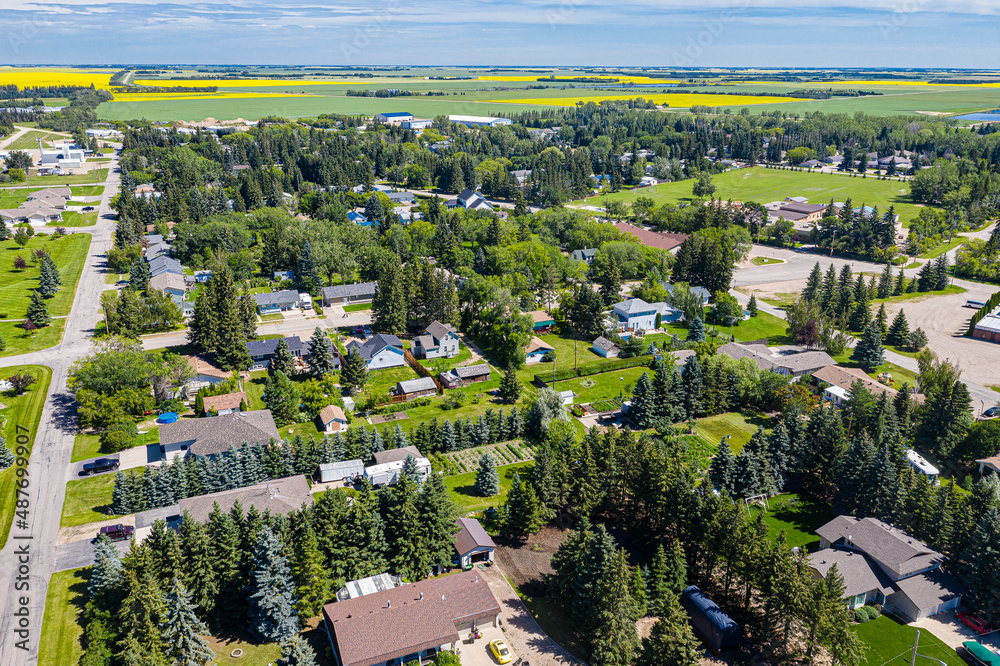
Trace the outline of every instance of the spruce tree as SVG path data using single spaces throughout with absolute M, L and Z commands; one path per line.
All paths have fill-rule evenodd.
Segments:
M 326 374 L 332 373 L 335 369 L 336 363 L 332 343 L 329 336 L 317 325 L 307 345 L 306 360 L 309 364 L 312 372 L 316 377 L 321 378 Z
M 308 238 L 303 245 L 298 259 L 297 272 L 297 277 L 300 287 L 305 291 L 311 291 L 315 286 L 317 282 L 317 276 L 315 264 L 312 254 L 312 247 Z
M 670 549 L 665 549 L 662 543 L 659 545 L 649 570 L 648 594 L 649 598 L 649 610 L 652 615 L 663 615 L 670 600 L 681 592 L 686 585 L 687 571 L 686 557 L 679 541 L 675 540 Z
M 287 559 L 283 556 L 281 544 L 269 527 L 265 527 L 260 531 L 253 553 L 248 588 L 250 592 L 248 600 L 249 610 L 250 628 L 256 635 L 269 642 L 279 642 L 289 639 L 299 631 L 299 624 L 295 607 L 295 589 Z
M 123 568 L 121 558 L 117 549 L 106 535 L 101 535 L 95 540 L 94 557 L 94 563 L 88 585 L 89 596 L 93 599 L 103 599 L 105 593 L 113 593 L 118 591 L 123 582 Z
M 204 637 L 208 632 L 208 628 L 198 617 L 195 611 L 197 607 L 191 600 L 191 595 L 176 577 L 166 597 L 165 612 L 162 627 L 162 634 L 166 647 L 166 655 L 173 663 L 188 666 L 202 665 L 215 658 L 215 654 L 210 648 Z
M 377 332 L 397 335 L 405 332 L 407 325 L 407 296 L 401 270 L 399 256 L 395 256 L 385 261 L 380 269 L 377 290 L 372 302 L 372 326 Z
M 270 410 L 275 423 L 281 427 L 297 420 L 299 409 L 299 399 L 294 385 L 286 375 L 279 370 L 266 378 L 264 390 L 262 396 L 262 400 L 266 408 Z
M 588 625 L 593 627 L 593 632 L 582 634 L 590 637 L 590 661 L 595 664 L 631 664 L 640 646 L 636 625 L 639 616 L 637 606 L 629 591 L 630 571 L 624 550 L 618 550 L 611 557 L 598 575 L 595 593 L 592 598 L 595 603 L 591 609 Z
M 629 585 L 629 592 L 637 608 L 637 613 L 639 617 L 645 617 L 648 613 L 648 596 L 646 579 L 641 567 L 637 566 L 634 570 Z
M 30 320 L 36 327 L 40 328 L 49 325 L 51 321 L 51 317 L 42 292 L 38 290 L 34 290 L 31 295 L 29 305 L 26 314 L 26 319 Z
M 15 456 L 8 446 L 5 439 L 1 433 L 0 436 L 0 470 L 4 470 L 12 466 L 16 460 Z
M 425 545 L 418 539 L 414 539 L 414 535 L 419 534 L 421 525 L 419 510 L 417 506 L 417 494 L 416 483 L 404 476 L 387 492 L 379 494 L 386 523 L 386 534 L 389 546 L 390 562 L 393 571 L 410 582 L 422 580 L 427 576 L 431 566 L 429 554 Z
M 880 277 L 876 293 L 878 299 L 884 299 L 893 295 L 893 288 L 894 284 L 891 266 L 891 263 L 886 263 L 885 267 Z
M 420 518 L 420 538 L 423 544 L 429 566 L 446 569 L 451 566 L 454 553 L 454 535 L 457 529 L 458 510 L 440 474 L 431 474 L 421 487 L 417 500 L 417 507 Z
M 136 661 L 135 663 L 161 664 L 165 660 L 163 640 L 161 630 L 161 622 L 166 611 L 164 600 L 158 585 L 148 567 L 141 566 L 143 561 L 148 563 L 149 550 L 141 551 L 132 555 L 131 566 L 126 566 L 123 600 L 116 610 L 115 621 L 120 634 L 123 638 L 121 645 L 125 663 L 131 654 L 147 661 Z
M 278 343 L 273 357 L 270 363 L 269 374 L 274 374 L 275 371 L 280 371 L 290 377 L 295 374 L 295 363 L 294 358 L 290 352 L 288 345 L 285 339 L 281 338 Z
M 747 307 L 747 311 L 751 317 L 756 317 L 759 313 L 758 303 L 755 294 L 752 294 L 748 303 Z
M 638 379 L 632 393 L 631 403 L 628 410 L 628 417 L 638 430 L 646 430 L 654 425 L 656 413 L 656 406 L 654 389 L 647 373 L 644 372 Z
M 494 459 L 489 453 L 484 453 L 480 459 L 474 488 L 477 494 L 482 497 L 491 497 L 499 494 L 500 488 L 500 483 L 499 476 Z
M 704 393 L 704 386 L 701 369 L 696 355 L 692 355 L 686 360 L 681 373 L 685 392 L 685 400 L 684 407 L 687 417 L 692 419 L 702 415 L 704 411 L 703 403 Z
M 131 265 L 129 271 L 129 284 L 130 288 L 136 291 L 143 292 L 147 290 L 151 276 L 149 266 L 143 257 L 138 257 Z
M 729 437 L 722 437 L 716 454 L 713 458 L 709 470 L 709 477 L 714 488 L 720 492 L 728 495 L 732 498 L 736 497 L 738 489 L 738 469 L 736 456 L 733 454 L 728 442 Z
M 179 531 L 181 555 L 180 568 L 182 581 L 195 605 L 202 609 L 203 614 L 212 612 L 219 588 L 214 574 L 210 540 L 205 524 L 193 519 L 186 510 L 183 515 Z
M 928 343 L 928 339 L 926 334 L 920 327 L 909 333 L 906 346 L 909 350 L 914 352 L 922 350 Z
M 880 332 L 872 321 L 865 329 L 860 339 L 854 349 L 851 358 L 865 368 L 871 371 L 879 367 L 885 363 L 884 350 L 882 344 L 882 337 Z
M 295 584 L 297 600 L 296 606 L 301 620 L 305 621 L 319 614 L 324 604 L 330 601 L 334 594 L 332 575 L 326 568 L 324 556 L 320 550 L 315 531 L 307 523 L 295 541 L 292 562 L 292 573 Z
M 823 284 L 823 274 L 819 263 L 817 260 L 807 280 L 807 282 L 802 292 L 802 296 L 808 301 L 817 301 L 821 295 Z
M 211 565 L 218 587 L 218 597 L 211 616 L 213 625 L 219 627 L 230 627 L 235 625 L 246 610 L 246 598 L 242 590 L 243 583 L 242 574 L 239 530 L 229 515 L 222 511 L 216 502 L 207 525 L 211 548 Z
M 878 329 L 883 339 L 883 341 L 888 333 L 888 318 L 884 303 L 882 303 L 876 316 L 874 322 Z
M 508 518 L 508 528 L 511 533 L 520 535 L 537 533 L 544 525 L 542 508 L 532 486 L 523 483 L 518 473 L 515 472 L 511 489 L 508 494 L 505 505 Z
M 893 346 L 902 347 L 906 345 L 910 335 L 909 326 L 904 311 L 900 310 L 894 318 L 889 328 L 885 339 L 887 344 Z
M 315 653 L 306 640 L 299 636 L 294 636 L 282 645 L 281 655 L 275 666 L 316 666 Z
M 705 326 L 700 316 L 695 316 L 689 323 L 687 332 L 686 341 L 700 343 L 706 340 Z
M 697 666 L 701 661 L 703 653 L 700 641 L 694 635 L 688 615 L 681 607 L 677 595 L 672 595 L 664 602 L 659 621 L 654 625 L 648 638 L 643 639 L 641 650 L 634 666 Z
M 356 391 L 363 390 L 368 378 L 368 367 L 366 361 L 359 352 L 355 348 L 351 348 L 348 352 L 345 358 L 341 374 L 341 384 L 352 393 Z
M 51 264 L 43 261 L 41 265 L 40 271 L 38 291 L 46 298 L 52 298 L 58 291 L 58 287 L 51 269 Z
M 516 403 L 520 397 L 522 386 L 516 374 L 516 369 L 513 365 L 509 365 L 504 371 L 499 390 L 499 397 L 506 403 L 511 404 Z

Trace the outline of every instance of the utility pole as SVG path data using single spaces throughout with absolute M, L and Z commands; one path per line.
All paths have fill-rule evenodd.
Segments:
M 918 656 L 924 659 L 928 659 L 938 663 L 943 666 L 947 666 L 946 662 L 940 660 L 929 656 L 918 654 L 917 651 L 920 633 L 918 628 L 915 638 L 911 660 L 911 666 L 915 666 L 916 662 Z

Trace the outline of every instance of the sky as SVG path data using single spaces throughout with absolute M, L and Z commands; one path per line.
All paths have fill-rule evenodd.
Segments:
M 480 65 L 709 67 L 714 66 L 952 68 L 996 68 L 1000 51 L 1000 3 L 996 0 L 657 0 L 343 0 L 176 0 L 172 2 L 120 0 L 0 0 L 0 64 L 275 64 L 298 65 Z

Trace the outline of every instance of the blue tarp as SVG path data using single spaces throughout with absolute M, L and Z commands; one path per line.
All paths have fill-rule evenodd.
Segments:
M 738 624 L 720 609 L 717 604 L 703 594 L 697 586 L 690 586 L 682 592 L 680 603 L 689 615 L 693 626 L 696 631 L 714 652 L 718 652 L 726 647 L 738 645 L 741 640 L 741 630 Z

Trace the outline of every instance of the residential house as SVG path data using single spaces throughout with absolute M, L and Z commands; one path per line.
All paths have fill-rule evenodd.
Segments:
M 538 310 L 527 313 L 532 318 L 533 324 L 533 332 L 536 334 L 545 334 L 549 333 L 553 330 L 555 323 L 554 319 L 548 312 L 541 310 Z
M 161 256 L 169 255 L 170 249 L 169 244 L 162 242 L 148 246 L 144 251 L 143 255 L 148 262 L 155 258 Z
M 474 383 L 489 381 L 491 376 L 491 369 L 488 364 L 484 363 L 476 365 L 456 367 L 449 371 L 439 373 L 438 378 L 446 388 L 450 389 L 464 386 L 468 386 Z
M 648 331 L 656 328 L 656 319 L 659 309 L 639 298 L 633 298 L 614 304 L 612 308 L 620 330 L 633 331 Z
M 50 222 L 62 222 L 62 210 L 51 206 L 46 200 L 30 200 L 21 204 L 18 208 L 0 210 L 0 218 L 13 224 L 26 223 L 36 226 L 46 224 Z
M 530 364 L 540 362 L 547 352 L 554 351 L 554 348 L 534 335 L 525 349 L 525 363 Z
M 672 254 L 676 254 L 681 244 L 688 238 L 688 234 L 676 234 L 655 232 L 628 223 L 620 222 L 614 225 L 618 230 L 635 237 L 639 242 L 645 246 L 668 251 Z
M 163 235 L 154 233 L 147 233 L 143 239 L 144 244 L 147 248 L 153 246 L 165 243 L 166 242 Z
M 433 119 L 415 119 L 402 121 L 399 125 L 404 129 L 408 129 L 416 131 L 423 130 L 433 125 Z
M 28 200 L 39 199 L 53 199 L 57 198 L 61 199 L 65 202 L 72 198 L 72 192 L 70 187 L 52 187 L 28 193 L 26 196 Z
M 424 458 L 423 454 L 413 445 L 409 446 L 375 452 L 372 454 L 373 460 L 373 464 L 380 465 L 404 461 L 411 456 L 417 459 Z
M 404 400 L 408 402 L 422 397 L 435 395 L 437 391 L 437 386 L 432 377 L 420 377 L 419 378 L 398 382 L 395 391 L 397 396 L 404 396 Z
M 592 348 L 594 352 L 606 358 L 617 358 L 621 351 L 620 347 L 610 340 L 600 335 L 592 344 Z
M 221 369 L 204 356 L 196 355 L 182 356 L 187 362 L 193 373 L 193 377 L 188 383 L 185 388 L 188 393 L 195 392 L 200 388 L 218 383 L 229 378 L 232 374 Z
M 476 563 L 493 563 L 495 544 L 477 519 L 473 518 L 463 518 L 458 519 L 460 530 L 454 537 L 458 568 L 469 569 Z
M 366 227 L 373 226 L 374 222 L 370 222 L 364 214 L 356 211 L 349 211 L 347 215 L 349 221 L 356 225 Z
M 699 299 L 699 303 L 703 306 L 707 305 L 712 296 L 711 292 L 706 288 L 699 286 L 689 286 L 689 291 Z M 672 295 L 675 288 L 673 284 L 665 282 L 661 282 L 661 286 L 665 288 L 668 294 Z
M 331 433 L 346 430 L 348 426 L 347 416 L 342 408 L 336 405 L 328 405 L 320 410 L 318 417 L 322 430 L 327 433 Z
M 364 462 L 360 459 L 342 461 L 329 463 L 323 463 L 319 465 L 319 479 L 321 483 L 340 482 L 353 482 L 363 478 L 364 472 Z
M 846 602 L 853 608 L 869 603 L 878 603 L 911 622 L 957 608 L 966 590 L 955 578 L 941 568 L 947 557 L 900 529 L 874 518 L 859 518 L 841 515 L 835 518 L 815 531 L 820 537 L 820 549 L 808 559 L 816 577 L 823 577 L 835 563 L 844 580 Z
M 425 334 L 415 338 L 413 342 L 413 353 L 418 358 L 451 358 L 459 355 L 459 337 L 455 327 L 441 323 L 435 320 L 425 328 Z
M 298 306 L 300 298 L 298 290 L 284 290 L 276 292 L 271 292 L 255 294 L 252 297 L 256 303 L 258 312 L 262 315 L 277 313 L 293 309 Z
M 245 392 L 235 392 L 212 396 L 203 397 L 204 416 L 220 415 L 242 412 L 241 405 L 248 404 L 247 398 Z
M 321 291 L 323 307 L 333 305 L 345 305 L 355 303 L 371 302 L 377 290 L 377 282 L 368 282 L 364 283 L 360 283 L 323 287 Z
M 528 183 L 532 175 L 532 169 L 525 170 L 514 170 L 509 173 L 516 180 L 518 187 L 524 187 Z
M 175 455 L 193 455 L 198 458 L 215 456 L 225 453 L 231 444 L 237 448 L 266 444 L 272 440 L 279 440 L 280 436 L 274 423 L 270 410 L 265 409 L 194 419 L 181 419 L 173 423 L 160 425 L 160 448 L 168 461 Z
M 164 272 L 150 278 L 148 287 L 165 292 L 176 299 L 174 300 L 182 299 L 186 293 L 186 285 L 183 276 L 176 273 Z
M 349 354 L 353 349 L 362 356 L 371 370 L 382 368 L 405 366 L 402 341 L 395 335 L 377 334 L 362 343 L 353 340 L 346 345 Z
M 180 261 L 162 255 L 148 261 L 151 278 L 166 272 L 175 273 L 179 275 L 183 275 L 183 269 Z
M 719 348 L 718 353 L 726 355 L 736 360 L 744 358 L 750 358 L 755 361 L 760 369 L 772 371 L 790 377 L 798 377 L 804 374 L 813 373 L 834 363 L 833 359 L 825 352 L 819 351 L 804 351 L 796 353 L 786 353 L 778 349 L 774 350 L 762 344 L 746 344 L 731 342 Z
M 886 393 L 890 399 L 897 395 L 898 391 L 871 378 L 860 369 L 837 366 L 832 363 L 812 372 L 814 379 L 822 381 L 832 385 L 824 390 L 824 397 L 840 407 L 849 397 L 849 391 L 854 382 L 860 381 L 867 390 L 877 396 Z M 917 396 L 918 401 L 922 401 L 922 396 Z
M 415 203 L 415 195 L 410 192 L 392 192 L 387 195 L 390 200 L 391 200 L 398 205 L 410 205 Z
M 268 512 L 273 516 L 289 514 L 313 503 L 313 499 L 310 487 L 305 475 L 297 475 L 267 481 L 254 485 L 182 499 L 178 505 L 178 515 L 182 517 L 185 511 L 198 522 L 207 522 L 215 508 L 216 503 L 221 511 L 228 515 L 238 501 L 245 515 L 253 506 L 261 514 Z
M 585 262 L 589 265 L 591 264 L 598 251 L 596 248 L 585 248 L 583 249 L 577 249 L 570 253 L 571 259 Z
M 493 206 L 488 202 L 478 193 L 470 189 L 465 189 L 457 196 L 457 200 L 466 210 L 493 210 Z
M 323 609 L 323 622 L 337 666 L 385 666 L 415 662 L 428 663 L 439 652 L 458 648 L 462 640 L 473 630 L 496 626 L 501 609 L 485 578 L 475 570 L 429 579 L 327 604 Z
M 278 281 L 290 280 L 294 280 L 295 275 L 294 272 L 295 271 L 288 270 L 284 271 L 273 271 L 273 280 Z
M 294 359 L 302 359 L 306 346 L 299 336 L 291 336 L 291 337 L 249 341 L 246 345 L 247 350 L 252 362 L 251 370 L 269 369 L 279 343 L 283 338 L 290 352 Z

